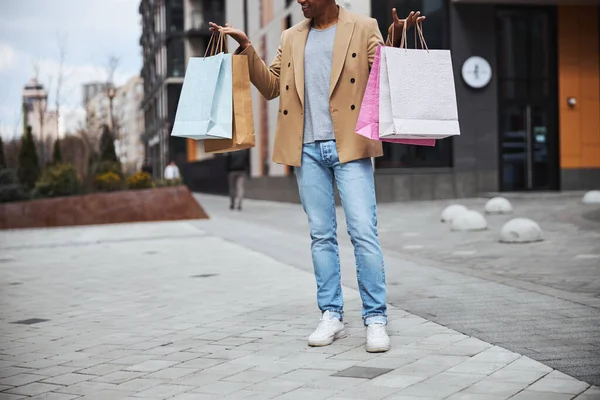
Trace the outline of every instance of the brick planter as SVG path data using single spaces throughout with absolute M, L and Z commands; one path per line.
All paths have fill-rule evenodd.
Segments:
M 117 192 L 85 195 L 0 204 L 0 229 L 34 228 L 85 225 L 194 219 L 208 219 L 208 215 L 193 197 L 187 186 L 178 186 L 155 189 L 121 191 Z

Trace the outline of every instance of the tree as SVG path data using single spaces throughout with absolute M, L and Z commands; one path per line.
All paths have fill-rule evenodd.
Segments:
M 4 153 L 6 165 L 6 168 L 17 170 L 19 164 L 19 160 L 18 162 L 22 141 L 23 134 L 17 139 L 13 139 L 8 141 L 4 143 Z
M 63 163 L 73 164 L 77 168 L 78 174 L 83 179 L 87 176 L 90 154 L 90 147 L 86 140 L 87 133 L 85 131 L 81 131 L 76 134 L 68 134 L 60 141 L 61 145 L 61 154 Z
M 41 160 L 41 165 L 45 166 L 47 158 L 47 152 L 45 132 L 46 117 L 48 109 L 48 104 L 47 93 L 38 91 L 34 103 L 34 111 L 36 112 L 39 119 L 39 130 L 38 134 L 40 139 L 38 143 L 40 147 L 39 151 Z M 36 59 L 33 66 L 34 72 L 34 79 L 36 83 L 40 82 L 40 60 Z
M 59 62 L 59 69 L 56 88 L 55 97 L 56 118 L 56 122 L 57 126 L 56 128 L 57 136 L 59 133 L 60 109 L 61 105 L 61 92 L 64 81 L 64 66 L 66 51 L 66 34 L 65 33 L 58 35 Z M 58 136 L 56 139 L 58 140 Z
M 40 167 L 36 147 L 32 133 L 31 126 L 28 126 L 26 134 L 22 141 L 21 149 L 19 155 L 19 160 L 18 175 L 20 183 L 30 189 L 33 188 L 40 175 Z
M 62 155 L 60 145 L 61 145 L 60 140 L 61 139 L 56 139 L 54 143 L 53 156 L 53 164 L 57 165 L 62 163 Z
M 100 160 L 105 161 L 118 162 L 114 143 L 114 139 L 112 134 L 108 126 L 104 125 L 102 129 L 102 133 L 100 139 Z
M 1 135 L 0 137 L 0 169 L 8 168 L 7 167 L 7 162 L 5 156 L 4 145 Z

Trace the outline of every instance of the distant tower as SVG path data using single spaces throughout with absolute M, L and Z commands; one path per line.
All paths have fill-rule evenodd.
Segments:
M 32 78 L 25 86 L 22 93 L 22 97 L 24 118 L 24 128 L 23 130 L 25 133 L 27 125 L 32 126 L 32 134 L 39 139 L 40 139 L 43 134 L 41 126 L 46 124 L 44 120 L 47 107 L 48 94 L 42 84 L 38 83 L 36 79 Z
M 27 126 L 31 127 L 32 134 L 35 139 L 40 142 L 40 161 L 42 166 L 46 164 L 46 160 L 48 160 L 48 149 L 51 148 L 51 142 L 58 138 L 58 117 L 55 111 L 48 110 L 48 94 L 43 85 L 33 78 L 25 85 L 22 93 L 23 115 L 23 132 L 26 132 Z

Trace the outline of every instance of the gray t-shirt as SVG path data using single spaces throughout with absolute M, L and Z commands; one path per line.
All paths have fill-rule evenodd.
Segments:
M 335 139 L 333 123 L 330 111 L 329 94 L 334 42 L 336 31 L 336 25 L 324 30 L 311 29 L 309 33 L 305 47 L 304 70 L 305 95 L 304 126 L 304 144 L 318 141 Z

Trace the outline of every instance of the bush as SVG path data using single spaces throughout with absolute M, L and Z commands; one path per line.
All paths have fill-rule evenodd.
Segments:
M 58 164 L 46 168 L 41 177 L 36 183 L 34 192 L 34 196 L 40 198 L 57 197 L 74 195 L 79 193 L 81 187 L 76 168 L 70 164 Z
M 111 172 L 119 176 L 122 181 L 123 175 L 121 165 L 120 163 L 112 161 L 100 161 L 95 168 L 95 175 L 102 175 Z
M 15 169 L 11 169 L 3 168 L 5 169 L 0 169 L 0 185 L 14 184 L 18 184 L 19 183 L 17 174 Z
M 155 188 L 168 187 L 178 186 L 183 184 L 181 179 L 162 179 L 154 182 L 154 186 Z
M 0 203 L 18 201 L 26 200 L 29 198 L 29 194 L 23 186 L 19 184 L 16 170 L 12 169 L 0 169 Z
M 100 161 L 107 161 L 118 162 L 114 142 L 114 138 L 108 126 L 104 125 L 102 129 L 100 140 Z
M 57 165 L 62 163 L 62 156 L 60 144 L 60 139 L 56 139 L 54 143 L 53 156 L 53 164 Z
M 21 149 L 19 155 L 19 165 L 18 172 L 19 182 L 28 188 L 33 188 L 40 175 L 40 169 L 36 146 L 32 134 L 30 125 L 28 126 L 27 131 L 22 141 Z
M 145 189 L 152 188 L 152 179 L 150 174 L 146 172 L 138 172 L 128 178 L 127 183 L 129 189 Z
M 5 154 L 4 145 L 1 135 L 0 137 L 0 169 L 8 167 L 7 166 L 7 164 Z
M 105 173 L 97 175 L 95 178 L 95 186 L 98 191 L 107 192 L 117 191 L 123 189 L 123 181 L 120 175 L 114 172 L 110 171 Z

